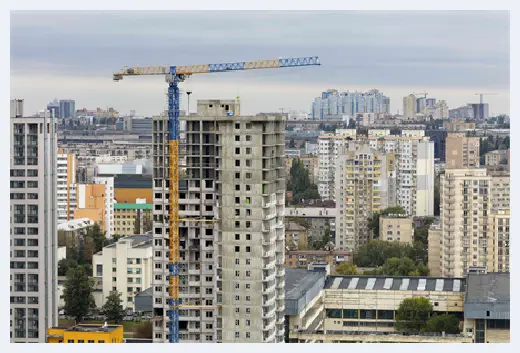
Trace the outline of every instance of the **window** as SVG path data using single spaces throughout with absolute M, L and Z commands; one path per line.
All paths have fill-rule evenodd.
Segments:
M 235 189 L 236 191 L 240 191 L 240 186 L 238 183 L 236 186 L 235 184 Z
M 251 240 L 251 234 L 246 234 L 246 240 L 249 240 L 247 241 Z
M 240 320 L 236 319 L 238 320 L 235 320 L 235 326 L 239 326 L 240 324 Z
M 74 343 L 74 340 L 69 339 L 67 342 L 70 343 Z
M 246 246 L 246 252 L 251 252 L 251 247 L 250 246 Z
M 235 263 L 236 265 L 240 265 L 240 261 L 237 257 L 237 259 L 235 259 Z
M 376 319 L 376 310 L 360 310 L 360 319 Z
M 246 308 L 246 314 L 250 314 L 251 312 L 250 308 Z
M 251 160 L 247 159 L 246 162 L 246 167 L 251 167 L 251 163 L 252 165 Z
M 239 123 L 235 123 L 235 129 L 239 130 L 240 128 L 240 124 Z
M 84 340 L 78 340 L 78 343 L 85 343 Z
M 239 241 L 240 239 L 240 235 L 239 234 L 235 234 L 235 240 Z
M 251 179 L 252 177 L 252 173 L 248 173 L 250 172 L 246 173 L 246 177 L 247 179 Z
M 245 286 L 247 290 L 248 289 L 249 290 L 250 289 L 250 285 L 248 282 Z
M 235 216 L 240 216 L 240 209 L 235 209 Z
M 249 259 L 246 259 L 246 265 L 251 265 L 251 259 L 247 258 Z
M 236 167 L 240 167 L 240 160 L 235 160 L 235 165 Z
M 251 135 L 246 135 L 246 141 L 251 141 Z
M 235 140 L 236 142 L 240 142 L 240 136 L 239 135 L 235 135 Z
M 250 296 L 246 296 L 246 301 L 249 302 L 251 301 L 251 297 Z
M 240 285 L 238 281 L 236 284 L 235 282 L 235 289 L 239 289 L 240 287 Z
M 236 313 L 240 313 L 240 308 L 238 307 L 236 307 L 235 310 Z
M 98 340 L 98 343 L 105 343 L 105 341 L 103 340 Z
M 246 228 L 251 228 L 251 221 L 246 221 Z
M 246 154 L 251 154 L 251 148 L 246 148 Z
M 239 301 L 240 300 L 240 296 L 236 295 L 235 298 L 236 301 Z
M 240 252 L 240 246 L 235 246 L 235 252 Z
M 240 179 L 240 174 L 241 173 L 237 172 L 236 171 L 235 176 L 236 179 Z
M 246 191 L 251 191 L 251 185 L 247 184 L 246 185 Z
M 245 336 L 246 334 L 246 338 L 250 338 L 250 332 L 246 332 Z
M 240 276 L 240 271 L 236 270 L 235 272 L 235 276 L 238 277 Z M 250 271 L 246 271 L 246 273 L 248 272 Z
M 239 332 L 235 332 L 235 338 L 238 338 L 236 339 L 240 338 L 240 333 Z
M 250 277 L 251 275 L 251 271 L 246 271 L 246 277 Z
M 245 320 L 245 322 L 246 326 L 250 326 L 251 324 L 251 320 Z

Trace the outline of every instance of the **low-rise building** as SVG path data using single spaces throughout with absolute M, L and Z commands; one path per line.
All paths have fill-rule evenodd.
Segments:
M 90 219 L 86 218 L 78 218 L 80 219 L 75 219 L 62 223 L 57 226 L 58 234 L 58 246 L 62 247 L 71 246 L 78 246 L 80 241 L 86 233 L 89 227 L 93 226 L 96 223 Z
M 286 246 L 292 249 L 299 250 L 305 250 L 309 247 L 308 240 L 308 236 L 306 227 L 298 223 L 290 221 L 286 223 L 285 232 L 285 238 Z
M 496 151 L 491 151 L 485 154 L 485 165 L 488 166 L 506 165 L 508 163 L 507 158 L 508 160 L 508 151 L 510 150 L 494 150 Z
M 467 122 L 463 119 L 455 119 L 447 121 L 446 128 L 449 131 L 458 131 L 475 130 L 476 126 L 475 122 Z
M 126 236 L 136 234 L 144 234 L 148 231 L 152 230 L 152 204 L 140 203 L 114 203 L 114 233 L 119 235 Z
M 122 325 L 80 324 L 69 328 L 61 327 L 48 328 L 47 339 L 47 343 L 123 343 L 123 335 L 124 331 Z
M 464 330 L 467 335 L 472 337 L 474 343 L 510 343 L 510 273 L 468 273 L 466 297 L 464 303 Z
M 379 240 L 412 244 L 413 242 L 413 216 L 399 215 L 384 215 L 380 216 L 379 221 Z
M 335 222 L 337 211 L 335 207 L 335 203 L 332 201 L 317 201 L 310 204 L 304 204 L 285 207 L 285 220 L 303 219 L 308 225 L 308 241 L 310 242 L 321 241 L 323 238 L 327 229 L 329 229 L 333 239 L 335 232 Z
M 134 308 L 134 298 L 136 294 L 151 286 L 152 280 L 152 236 L 146 235 L 134 235 L 119 239 L 117 242 L 104 247 L 102 251 L 93 256 L 93 276 L 102 280 L 103 286 L 103 293 L 102 302 L 104 303 L 112 291 L 116 291 L 121 293 L 122 304 L 123 308 Z
M 346 250 L 287 250 L 285 253 L 285 268 L 307 268 L 310 263 L 325 263 L 330 265 L 330 270 L 334 271 L 336 266 L 346 261 L 351 261 L 351 253 Z

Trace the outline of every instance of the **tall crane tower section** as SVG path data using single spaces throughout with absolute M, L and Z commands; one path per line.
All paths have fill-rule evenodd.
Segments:
M 234 62 L 215 64 L 206 64 L 186 66 L 143 66 L 125 67 L 119 72 L 113 74 L 113 80 L 117 82 L 125 77 L 138 76 L 163 75 L 168 85 L 168 112 L 169 134 L 169 212 L 169 311 L 170 324 L 169 329 L 170 333 L 169 338 L 169 343 L 179 343 L 179 310 L 180 306 L 179 289 L 179 193 L 179 102 L 179 84 L 194 74 L 199 74 L 246 70 L 311 66 L 320 65 L 319 57 L 284 58 L 244 62 Z

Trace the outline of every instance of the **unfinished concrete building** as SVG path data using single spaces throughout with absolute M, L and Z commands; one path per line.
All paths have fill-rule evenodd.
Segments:
M 239 116 L 239 104 L 235 101 L 198 101 L 198 115 L 181 118 L 186 122 L 183 163 L 181 175 L 186 175 L 179 185 L 180 225 L 180 297 L 185 308 L 180 307 L 179 328 L 180 342 L 267 343 L 284 342 L 284 210 L 285 198 L 284 131 L 285 125 L 282 116 L 273 115 Z M 168 117 L 155 117 L 153 121 L 154 195 L 154 257 L 152 285 L 154 300 L 154 342 L 168 342 L 168 241 Z

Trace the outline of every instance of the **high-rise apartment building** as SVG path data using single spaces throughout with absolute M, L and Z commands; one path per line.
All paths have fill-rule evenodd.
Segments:
M 56 196 L 56 162 L 57 146 L 56 123 L 49 118 L 35 118 L 15 117 L 10 119 L 10 233 L 10 342 L 45 342 L 47 329 L 58 324 L 57 294 L 57 261 Z
M 62 223 L 74 218 L 74 210 L 76 206 L 76 156 L 73 154 L 64 154 L 58 151 L 57 160 L 57 219 L 58 223 Z
M 449 133 L 446 138 L 446 157 L 445 159 L 446 169 L 458 169 L 475 167 L 479 167 L 480 163 L 480 141 L 478 137 L 468 137 L 463 133 Z
M 411 94 L 403 98 L 403 110 L 402 115 L 406 118 L 414 118 L 416 113 L 416 98 L 414 94 Z
M 501 259 L 502 268 L 498 269 L 498 256 L 505 256 L 505 239 L 509 237 L 504 219 L 508 218 L 509 202 L 503 195 L 509 191 L 508 176 L 490 176 L 485 168 L 471 168 L 469 169 L 446 169 L 445 174 L 441 175 L 440 186 L 440 213 L 441 217 L 440 258 L 440 271 L 442 276 L 453 277 L 464 276 L 469 266 L 488 266 L 488 271 L 504 271 L 506 267 L 505 258 Z M 499 245 L 498 240 L 502 239 Z
M 19 117 L 23 117 L 24 100 L 22 99 L 11 99 L 10 102 L 10 117 L 12 118 Z
M 59 101 L 59 117 L 62 118 L 66 118 L 75 117 L 76 115 L 75 101 L 73 100 L 63 99 Z
M 339 92 L 334 89 L 330 89 L 322 93 L 321 97 L 317 97 L 312 104 L 311 113 L 313 120 L 338 119 L 345 115 L 351 117 L 358 113 L 381 113 L 386 114 L 390 113 L 390 98 L 386 96 L 381 92 L 375 89 L 365 92 Z
M 324 200 L 335 200 L 335 171 L 336 161 L 338 157 L 338 150 L 340 153 L 343 146 L 348 145 L 349 137 L 341 135 L 343 136 L 322 136 L 318 138 L 318 179 L 317 184 L 320 197 Z M 356 138 L 355 133 L 351 138 Z
M 179 227 L 180 247 L 180 295 L 182 303 L 193 306 L 179 309 L 180 342 L 224 342 L 276 343 L 284 341 L 284 259 L 285 235 L 283 218 L 285 200 L 284 125 L 283 116 L 268 115 L 246 116 L 228 115 L 229 111 L 240 112 L 237 101 L 198 101 L 198 115 L 186 117 L 185 166 L 186 179 L 179 182 L 179 212 L 182 220 Z M 154 342 L 167 342 L 169 336 L 168 295 L 168 201 L 169 197 L 168 160 L 168 117 L 153 117 L 154 236 L 153 275 L 152 283 L 154 300 Z
M 395 204 L 395 157 L 393 153 L 384 153 L 370 147 L 368 141 L 353 141 L 346 147 L 342 147 L 336 162 L 335 172 L 337 201 L 336 206 L 338 210 L 336 218 L 336 248 L 343 250 L 352 250 L 374 238 L 368 228 L 368 219 L 372 214 Z

